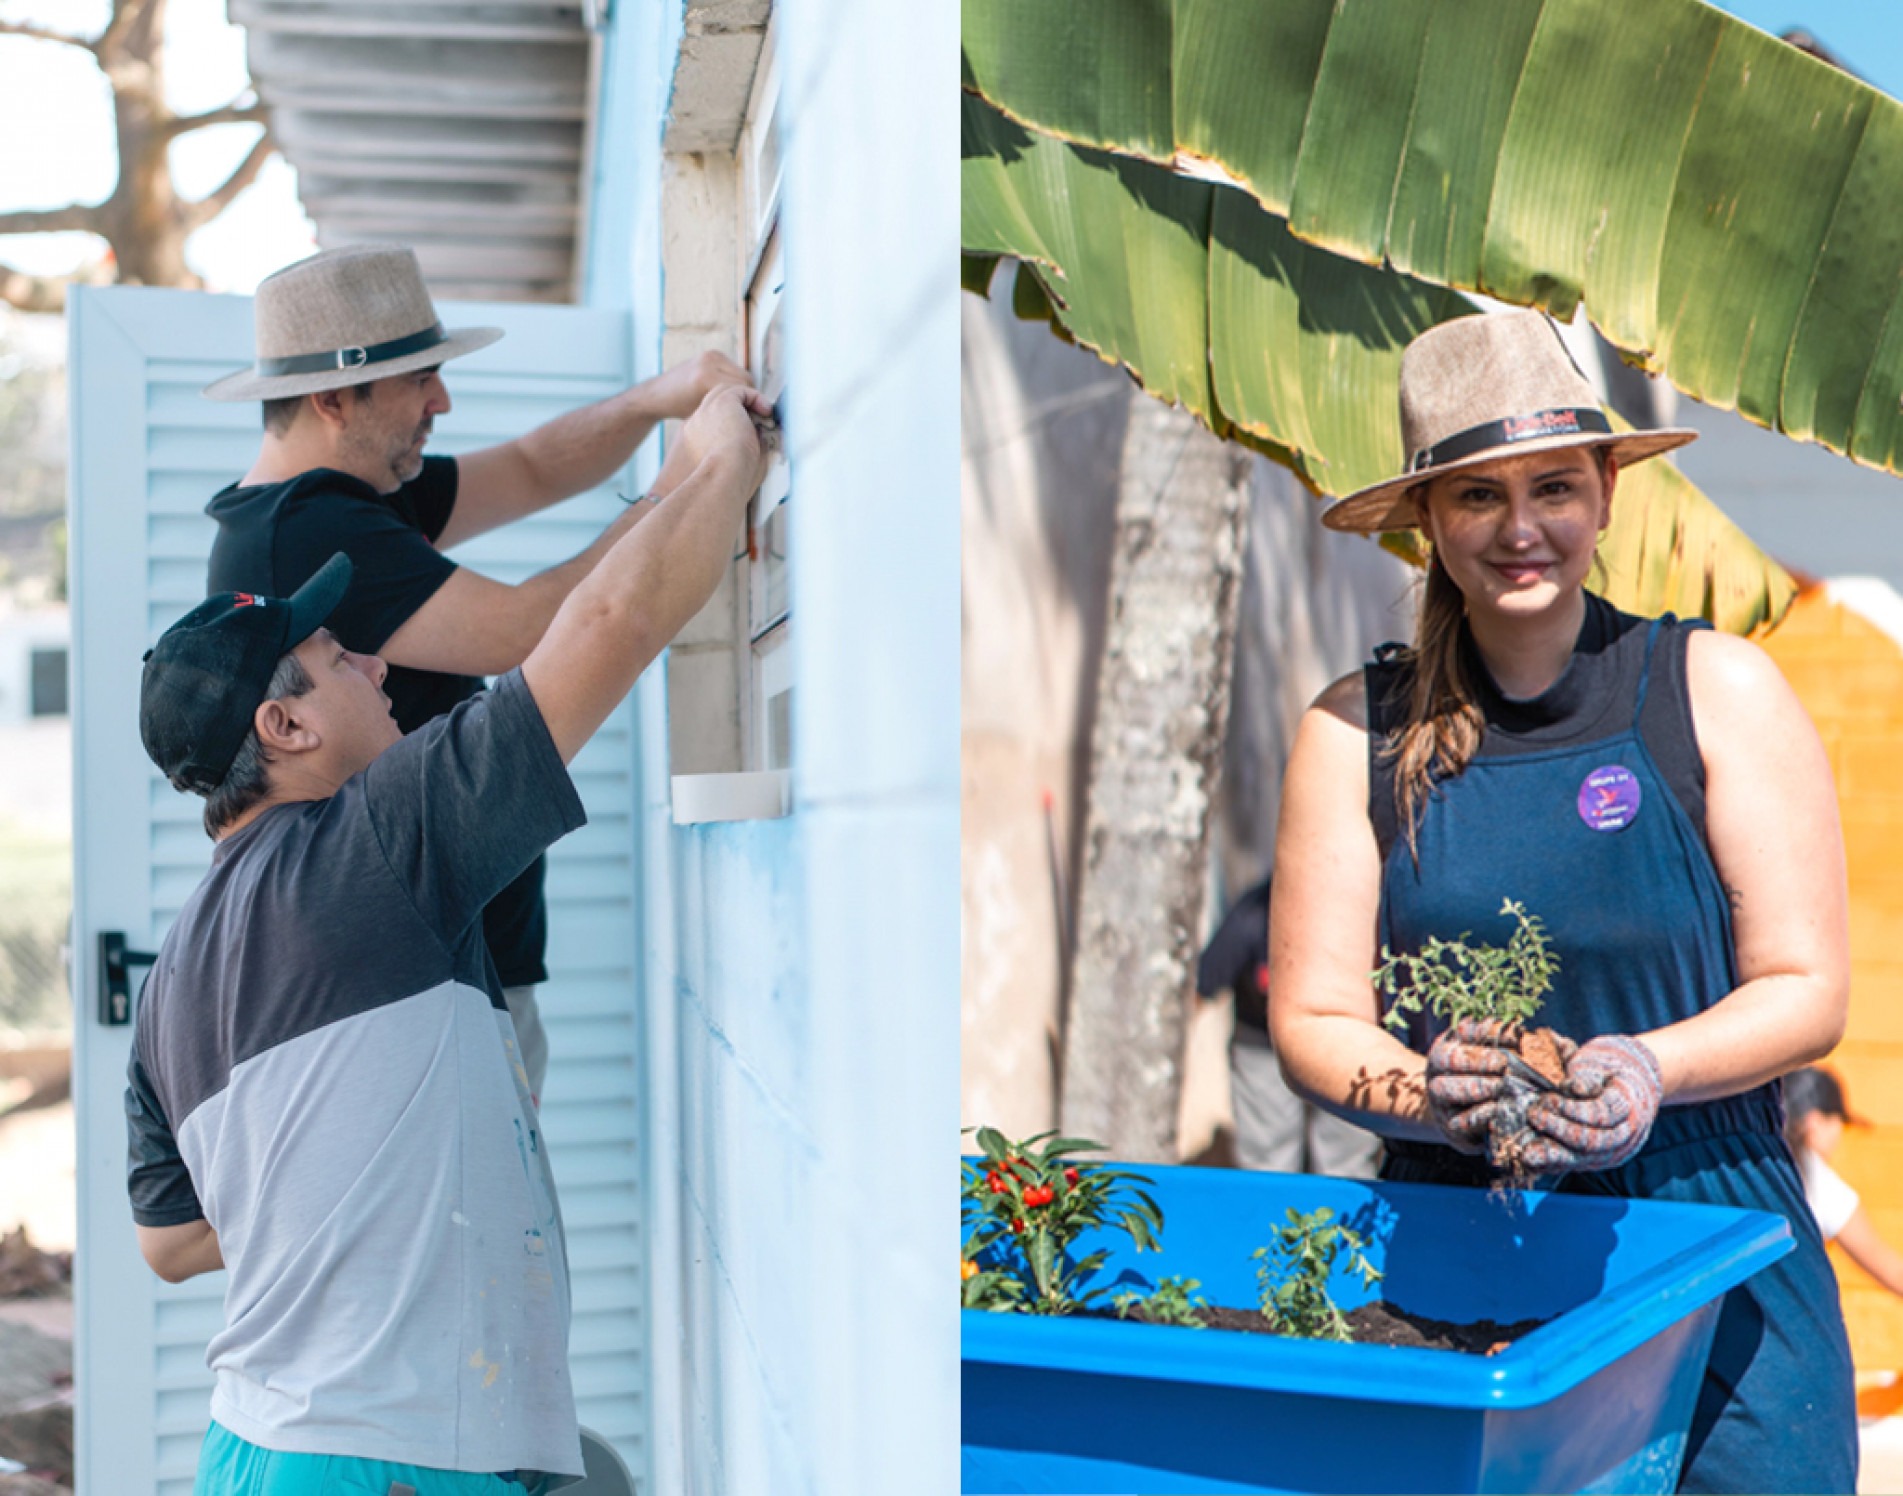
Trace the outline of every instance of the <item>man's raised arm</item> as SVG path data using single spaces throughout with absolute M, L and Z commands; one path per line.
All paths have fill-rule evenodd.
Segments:
M 468 539 L 600 484 L 622 468 L 661 420 L 691 417 L 707 394 L 723 385 L 752 383 L 746 371 L 723 355 L 709 351 L 598 403 L 561 415 L 519 438 L 459 457 L 457 501 L 437 544 L 446 551 Z
M 622 536 L 566 598 L 543 637 L 522 665 L 523 674 L 563 761 L 569 762 L 630 690 L 636 678 L 710 598 L 729 564 L 747 500 L 761 481 L 764 457 L 752 417 L 770 414 L 770 403 L 750 386 L 725 385 L 708 394 L 682 430 L 679 443 L 692 470 L 639 527 Z
M 539 641 L 565 598 L 633 527 L 655 512 L 654 503 L 636 502 L 614 520 L 584 551 L 515 585 L 501 582 L 460 567 L 391 635 L 378 652 L 390 664 L 466 675 L 496 675 L 520 665 Z M 651 490 L 656 499 L 667 496 L 692 471 L 697 459 L 685 441 L 674 441 Z

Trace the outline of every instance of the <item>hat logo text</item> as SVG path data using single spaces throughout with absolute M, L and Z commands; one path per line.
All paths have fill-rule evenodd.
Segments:
M 1576 413 L 1570 410 L 1542 411 L 1528 416 L 1506 418 L 1502 423 L 1504 439 L 1510 443 L 1554 434 L 1576 433 L 1581 429 Z

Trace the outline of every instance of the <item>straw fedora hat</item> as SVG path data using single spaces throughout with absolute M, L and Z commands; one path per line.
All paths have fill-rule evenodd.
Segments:
M 1537 311 L 1519 310 L 1458 317 L 1421 333 L 1403 351 L 1399 381 L 1401 428 L 1409 465 L 1405 474 L 1344 497 L 1323 513 L 1323 524 L 1336 530 L 1376 533 L 1409 529 L 1418 523 L 1410 490 L 1436 476 L 1527 452 L 1584 446 L 1604 446 L 1625 466 L 1694 441 L 1698 432 L 1680 427 L 1617 433 L 1549 318 Z
M 351 386 L 436 365 L 487 346 L 503 336 L 497 328 L 443 329 L 426 289 L 414 252 L 405 247 L 365 245 L 326 251 L 286 267 L 260 282 L 254 301 L 256 364 L 250 369 L 219 379 L 201 391 L 208 398 L 231 401 L 276 399 Z

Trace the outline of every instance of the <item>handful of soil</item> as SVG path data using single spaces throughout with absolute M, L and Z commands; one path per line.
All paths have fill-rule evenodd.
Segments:
M 1567 1061 L 1578 1046 L 1550 1028 L 1523 1028 L 1516 1024 L 1500 1032 L 1500 1047 L 1508 1052 L 1504 1094 L 1489 1119 L 1488 1158 L 1501 1173 L 1503 1186 L 1510 1189 L 1528 1187 L 1538 1172 L 1527 1167 L 1523 1156 L 1534 1135 L 1527 1115 L 1529 1106 L 1540 1095 L 1562 1089 L 1567 1075 Z

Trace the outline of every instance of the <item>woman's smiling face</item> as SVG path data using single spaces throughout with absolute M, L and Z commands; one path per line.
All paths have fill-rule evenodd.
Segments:
M 1574 447 L 1532 452 L 1504 458 L 1431 480 L 1418 500 L 1423 528 L 1447 572 L 1465 598 L 1470 614 L 1490 612 L 1505 616 L 1537 615 L 1582 587 L 1591 568 L 1598 535 L 1607 527 L 1617 462 L 1608 456 L 1602 467 L 1592 448 Z

